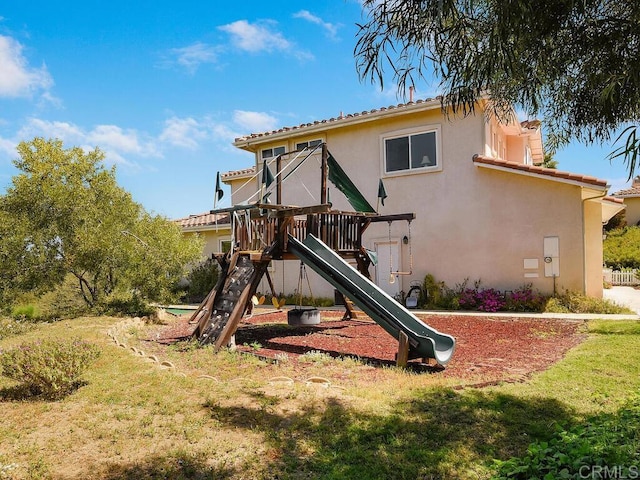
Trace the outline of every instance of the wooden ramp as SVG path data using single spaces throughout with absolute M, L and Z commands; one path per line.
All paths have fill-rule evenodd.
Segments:
M 268 266 L 270 258 L 262 256 L 262 252 L 235 252 L 228 264 L 223 264 L 218 283 L 192 316 L 190 322 L 199 324 L 193 335 L 201 344 L 213 344 L 217 349 L 227 345 L 236 331 L 240 321 L 250 303 L 251 296 L 255 293 L 257 287 Z

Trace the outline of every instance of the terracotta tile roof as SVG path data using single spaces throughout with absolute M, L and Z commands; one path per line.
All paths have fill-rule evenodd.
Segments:
M 254 175 L 256 172 L 256 167 L 252 166 L 244 169 L 232 171 L 221 173 L 221 180 L 226 181 L 239 177 L 242 178 L 242 177 Z
M 182 228 L 195 228 L 199 227 L 212 226 L 216 224 L 221 225 L 229 225 L 230 221 L 229 214 L 212 214 L 208 212 L 192 215 L 181 219 L 173 220 Z
M 353 113 L 344 115 L 341 111 L 339 116 L 323 120 L 317 120 L 313 122 L 305 123 L 296 126 L 284 127 L 269 132 L 255 133 L 236 138 L 234 142 L 240 142 L 258 138 L 266 137 L 285 132 L 294 132 L 318 125 L 338 123 L 347 123 L 356 118 L 361 117 L 374 116 L 374 114 L 380 114 L 384 112 L 397 110 L 408 109 L 414 106 L 424 104 L 425 106 L 440 105 L 441 97 L 421 99 L 414 101 L 392 105 L 358 113 Z
M 616 198 L 611 196 L 607 196 L 602 198 L 603 201 L 607 201 L 613 203 L 624 205 L 624 200 L 621 198 Z
M 631 197 L 640 196 L 640 186 L 636 185 L 630 188 L 621 190 L 614 193 L 612 195 L 616 197 Z
M 523 164 L 515 162 L 493 158 L 476 154 L 473 158 L 473 163 L 493 166 L 529 173 L 546 177 L 577 182 L 602 188 L 607 188 L 607 181 L 591 176 L 573 173 L 555 169 Z

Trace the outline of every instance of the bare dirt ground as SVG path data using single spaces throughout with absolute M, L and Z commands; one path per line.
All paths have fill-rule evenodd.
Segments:
M 441 314 L 418 315 L 425 323 L 442 332 L 452 335 L 456 338 L 456 350 L 450 362 L 443 371 L 410 361 L 411 368 L 417 371 L 438 371 L 438 375 L 465 380 L 490 384 L 502 381 L 518 381 L 545 369 L 562 358 L 566 352 L 586 338 L 584 322 L 575 320 L 519 317 L 450 315 L 445 312 Z M 243 319 L 236 333 L 236 342 L 239 350 L 273 360 L 284 354 L 295 361 L 299 356 L 312 351 L 320 352 L 335 356 L 352 356 L 376 366 L 393 365 L 398 346 L 397 341 L 360 311 L 356 320 L 342 320 L 342 311 L 321 311 L 321 324 L 310 326 L 288 326 L 286 311 L 276 311 Z M 157 331 L 153 338 L 164 345 L 188 338 L 195 326 L 188 324 L 188 315 L 179 318 Z

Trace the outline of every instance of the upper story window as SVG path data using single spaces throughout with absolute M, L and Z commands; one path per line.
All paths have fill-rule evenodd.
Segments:
M 284 146 L 278 146 L 280 147 L 276 147 L 267 149 L 263 149 L 261 152 L 261 158 L 264 159 L 272 158 L 285 153 L 286 151 L 286 147 Z
M 384 172 L 388 174 L 429 171 L 441 169 L 441 163 L 439 149 L 439 135 L 440 129 L 438 127 L 427 130 L 417 131 L 398 135 L 396 134 L 383 137 L 384 159 Z
M 322 143 L 322 139 L 317 139 L 315 140 L 309 141 L 296 143 L 296 150 L 301 150 L 306 147 L 312 148 Z

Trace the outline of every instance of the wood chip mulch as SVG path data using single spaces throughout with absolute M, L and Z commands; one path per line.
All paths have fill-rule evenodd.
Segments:
M 519 380 L 548 367 L 562 358 L 568 350 L 577 345 L 586 338 L 584 322 L 562 319 L 492 316 L 450 315 L 445 312 L 441 314 L 418 315 L 425 323 L 441 332 L 449 334 L 456 338 L 456 350 L 451 360 L 439 375 L 489 383 L 507 380 Z M 355 356 L 374 365 L 393 365 L 398 346 L 397 341 L 360 311 L 357 319 L 342 321 L 342 311 L 321 311 L 321 324 L 310 326 L 288 326 L 286 311 L 274 311 L 243 319 L 236 333 L 237 349 L 272 359 L 284 353 L 294 359 L 307 352 L 318 351 L 335 356 Z M 188 338 L 196 326 L 188 324 L 188 315 L 179 318 L 155 333 L 153 339 L 161 343 L 171 343 Z M 434 371 L 425 367 L 422 371 Z

